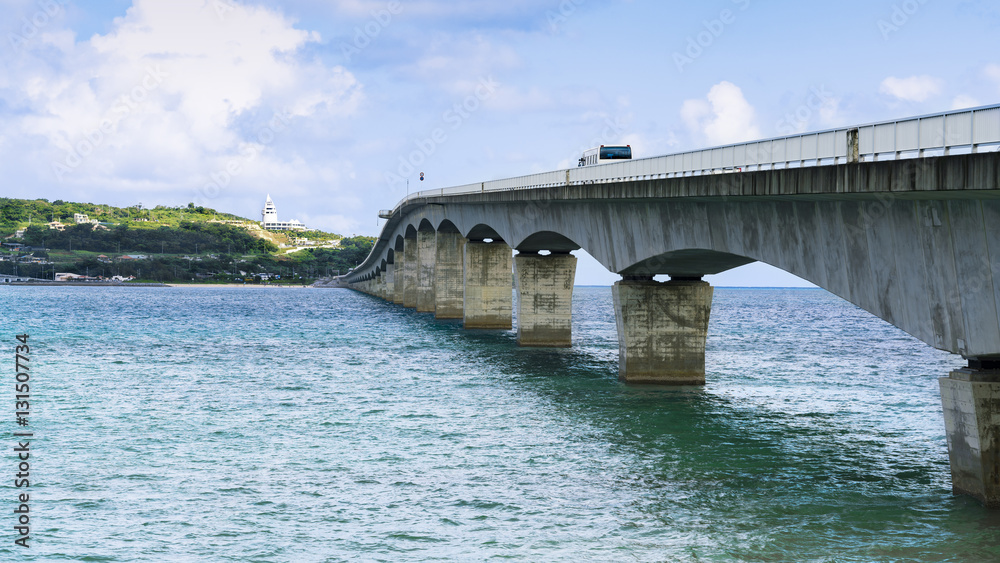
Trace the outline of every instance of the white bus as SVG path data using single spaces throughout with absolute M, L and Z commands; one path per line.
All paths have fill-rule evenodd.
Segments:
M 579 158 L 578 167 L 614 162 L 614 160 L 631 159 L 632 153 L 630 145 L 618 146 L 610 146 L 602 145 L 599 147 L 590 149 L 584 152 L 583 157 Z

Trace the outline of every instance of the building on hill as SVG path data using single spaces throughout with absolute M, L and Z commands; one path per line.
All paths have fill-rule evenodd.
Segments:
M 306 230 L 306 226 L 302 223 L 294 219 L 288 222 L 282 222 L 278 221 L 276 207 L 268 194 L 262 213 L 262 220 L 261 222 L 263 229 L 268 230 L 291 231 L 289 230 Z

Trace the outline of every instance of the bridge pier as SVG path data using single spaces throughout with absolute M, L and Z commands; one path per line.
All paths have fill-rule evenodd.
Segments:
M 394 251 L 394 261 L 393 284 L 392 301 L 396 304 L 403 305 L 404 301 L 404 289 L 405 267 L 404 250 Z
M 435 231 L 417 231 L 417 252 L 418 258 L 416 300 L 416 312 L 435 312 L 435 270 L 436 242 Z
M 384 298 L 390 302 L 395 302 L 395 264 L 391 263 L 387 263 L 385 272 L 383 273 L 384 285 Z
M 572 338 L 571 322 L 572 297 L 577 258 L 569 253 L 544 255 L 520 252 L 514 257 L 518 303 L 518 314 L 517 341 L 519 346 L 542 347 L 570 347 Z
M 708 283 L 697 279 L 673 279 L 667 282 L 654 282 L 651 276 L 627 276 L 624 280 L 615 283 L 612 289 L 619 344 L 619 378 L 628 383 L 672 385 L 703 385 L 705 381 L 705 347 L 713 289 Z
M 464 329 L 512 329 L 512 249 L 502 241 L 487 243 L 480 241 L 468 241 L 464 248 L 464 288 L 463 309 Z
M 952 478 L 953 493 L 971 495 L 989 508 L 1000 508 L 1000 360 L 981 362 L 970 360 L 970 367 L 952 371 L 948 377 L 939 379 Z
M 438 231 L 436 239 L 436 253 L 434 279 L 435 297 L 435 317 L 439 319 L 463 319 L 464 275 L 464 268 L 463 263 L 466 240 L 459 232 Z
M 403 266 L 404 270 L 403 281 L 403 306 L 407 308 L 415 308 L 417 304 L 417 296 L 418 274 L 419 263 L 418 258 L 418 242 L 415 234 L 413 238 L 404 238 L 404 262 Z

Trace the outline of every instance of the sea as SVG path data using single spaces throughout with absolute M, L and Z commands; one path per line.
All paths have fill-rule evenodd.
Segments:
M 345 289 L 230 288 L 0 287 L 3 434 L 0 461 L 0 560 L 7 561 L 818 561 L 1000 561 L 1000 514 L 952 492 L 938 381 L 963 359 L 934 349 L 822 289 L 716 289 L 707 344 L 707 383 L 702 387 L 663 388 L 628 386 L 618 381 L 618 348 L 610 287 L 576 287 L 573 304 L 573 347 L 566 349 L 519 349 L 514 331 L 476 331 Z M 17 372 L 30 376 L 29 405 L 15 406 Z M 17 335 L 27 335 L 29 350 L 17 368 Z M 16 488 L 21 471 L 30 483 Z

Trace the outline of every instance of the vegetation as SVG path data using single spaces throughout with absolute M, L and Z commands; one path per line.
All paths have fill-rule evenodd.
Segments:
M 0 231 L 7 237 L 19 230 L 25 231 L 20 239 L 8 238 L 8 242 L 19 242 L 32 248 L 28 252 L 3 251 L 0 273 L 51 279 L 55 272 L 66 272 L 97 277 L 130 276 L 147 281 L 225 281 L 269 283 L 302 283 L 320 277 L 344 273 L 365 259 L 374 243 L 374 237 L 343 238 L 339 235 L 317 231 L 274 233 L 253 228 L 256 222 L 190 204 L 186 207 L 143 209 L 139 206 L 124 209 L 91 204 L 69 203 L 60 201 L 0 199 Z M 306 248 L 284 254 L 278 245 L 290 243 L 294 239 L 305 238 L 320 244 L 340 240 L 339 246 L 332 248 Z M 74 224 L 73 213 L 82 213 L 102 224 Z M 65 230 L 50 229 L 46 222 L 67 220 Z
M 28 224 L 45 224 L 55 221 L 71 224 L 76 213 L 85 214 L 90 219 L 105 223 L 132 226 L 138 228 L 158 228 L 162 226 L 178 227 L 185 222 L 230 221 L 253 222 L 247 219 L 190 203 L 186 206 L 172 207 L 157 206 L 151 209 L 143 208 L 142 204 L 124 208 L 88 203 L 76 203 L 57 200 L 50 203 L 47 199 L 24 200 L 0 198 L 0 235 L 6 237 Z
M 118 225 L 111 228 L 95 228 L 90 224 L 70 225 L 62 231 L 34 225 L 24 230 L 23 243 L 33 247 L 37 246 L 49 249 L 84 250 L 99 252 L 111 251 L 117 254 L 124 252 L 165 253 L 231 252 L 246 253 L 257 252 L 262 253 L 275 252 L 279 249 L 274 243 L 252 236 L 246 229 L 218 223 L 196 223 L 184 222 L 177 228 L 165 226 L 154 229 L 140 229 L 125 225 Z

